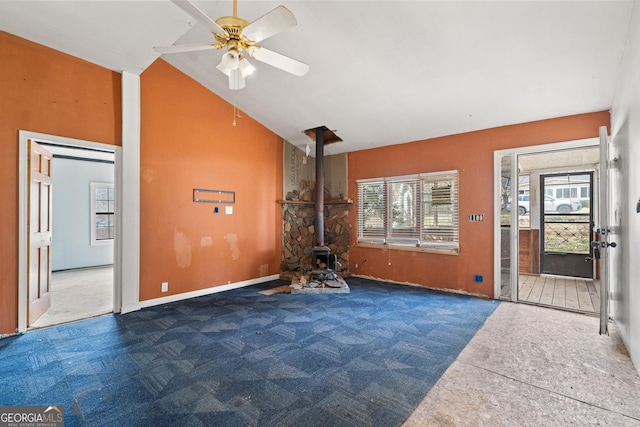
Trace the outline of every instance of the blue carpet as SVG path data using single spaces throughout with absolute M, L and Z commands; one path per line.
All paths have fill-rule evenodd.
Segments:
M 287 283 L 277 281 L 141 310 L 123 315 L 109 315 L 40 330 L 0 340 L 0 405 L 64 405 L 66 426 L 249 426 L 397 426 L 403 423 L 500 302 L 357 278 L 348 278 L 351 294 L 316 295 L 264 294 L 257 293 Z

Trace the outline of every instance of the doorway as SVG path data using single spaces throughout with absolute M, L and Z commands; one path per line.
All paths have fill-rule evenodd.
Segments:
M 119 312 L 121 305 L 121 283 L 119 269 L 121 246 L 115 244 L 115 219 L 121 215 L 121 197 L 118 190 L 122 186 L 117 172 L 118 163 L 121 158 L 120 147 L 104 144 L 49 135 L 20 131 L 19 150 L 20 163 L 19 196 L 19 265 L 18 332 L 23 332 L 32 327 L 43 327 L 111 312 Z M 53 172 L 70 169 L 69 161 L 80 165 L 75 172 L 82 174 L 82 170 L 98 170 L 100 165 L 109 172 L 99 182 L 108 184 L 114 189 L 111 193 L 111 208 L 106 212 L 110 218 L 111 242 L 89 241 L 89 237 L 80 236 L 74 231 L 60 227 L 52 227 L 53 242 L 49 261 L 48 272 L 51 276 L 49 293 L 52 298 L 51 307 L 38 319 L 29 319 L 29 293 L 28 248 L 30 244 L 29 229 L 30 219 L 28 214 L 31 202 L 29 198 L 29 146 L 33 140 L 53 153 Z M 79 187 L 60 191 L 53 189 L 52 217 L 62 218 L 73 228 L 76 224 L 86 235 L 89 229 L 99 227 L 98 236 L 103 235 L 105 214 L 100 207 L 95 211 L 96 203 L 103 203 L 84 180 Z M 86 249 L 92 245 L 103 257 L 92 260 L 86 259 L 91 251 Z M 102 294 L 91 290 L 98 282 L 102 283 Z M 84 248 L 76 248 L 78 239 L 85 244 Z M 73 182 L 77 177 L 72 176 L 66 180 Z M 64 202 L 56 208 L 56 200 Z M 58 300 L 60 304 L 56 305 L 56 292 Z
M 544 174 L 540 175 L 541 227 L 540 237 L 541 241 L 540 271 L 544 274 L 585 278 L 594 278 L 594 266 L 591 247 L 593 225 L 592 210 L 592 192 L 593 172 L 584 172 Z
M 496 196 L 497 228 L 496 241 L 496 275 L 495 292 L 497 298 L 518 302 L 524 302 L 581 312 L 595 314 L 599 312 L 599 286 L 591 248 L 594 219 L 597 215 L 596 190 L 598 183 L 593 173 L 599 169 L 599 154 L 598 139 L 588 140 L 496 152 L 495 162 L 496 174 Z
M 52 203 L 51 286 L 49 309 L 36 320 L 29 319 L 29 328 L 45 327 L 113 312 L 113 270 L 115 227 L 114 215 L 115 201 L 114 180 L 115 174 L 113 150 L 103 150 L 94 148 L 63 145 L 37 140 L 37 144 L 52 154 L 52 184 L 55 196 Z

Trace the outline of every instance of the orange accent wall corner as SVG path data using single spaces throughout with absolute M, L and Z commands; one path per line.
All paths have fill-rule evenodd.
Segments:
M 163 61 L 157 61 L 141 75 L 141 299 L 148 299 L 168 295 L 160 293 L 160 281 L 170 282 L 169 294 L 173 294 L 257 278 L 266 265 L 267 274 L 279 274 L 281 247 L 281 206 L 276 203 L 282 196 L 282 139 L 249 117 L 237 118 L 237 127 L 232 126 L 233 111 L 229 104 Z M 0 158 L 0 191 L 4 203 L 0 218 L 0 334 L 13 334 L 17 327 L 18 255 L 18 131 L 23 130 L 115 145 L 122 145 L 121 75 L 117 73 L 4 32 L 0 32 L 0 68 L 3 74 L 0 83 L 0 142 L 4 154 Z M 237 193 L 232 215 L 227 215 L 221 204 L 219 214 L 213 214 L 213 204 L 193 203 L 192 188 L 232 190 Z
M 610 124 L 609 112 L 603 111 L 495 128 L 361 151 L 350 153 L 348 160 L 349 194 L 358 194 L 356 181 L 360 179 L 452 170 L 459 170 L 460 255 L 453 255 L 373 249 L 356 246 L 357 234 L 352 236 L 350 255 L 350 265 L 360 265 L 354 274 L 435 288 L 493 297 L 493 202 L 493 152 L 497 150 L 598 137 L 598 127 Z M 484 222 L 471 222 L 467 219 L 469 214 L 484 214 Z M 354 209 L 350 219 L 353 230 L 357 230 L 357 216 Z M 475 275 L 484 276 L 481 283 L 475 283 Z
M 18 131 L 23 130 L 105 143 L 115 145 L 121 145 L 122 123 L 121 104 L 121 83 L 120 74 L 10 34 L 0 31 L 0 145 L 3 154 L 0 158 L 0 193 L 3 205 L 0 211 L 0 334 L 14 333 L 17 327 L 18 265 Z
M 282 211 L 276 200 L 282 199 L 282 139 L 245 114 L 232 125 L 234 107 L 162 60 L 157 60 L 141 76 L 141 232 L 140 299 L 145 300 L 258 278 L 260 266 L 268 265 L 268 274 L 279 274 L 282 242 Z M 235 192 L 235 204 L 197 203 L 193 201 L 193 188 Z M 169 293 L 161 293 L 161 282 L 169 282 Z M 226 213 L 227 208 L 233 209 L 231 214 Z

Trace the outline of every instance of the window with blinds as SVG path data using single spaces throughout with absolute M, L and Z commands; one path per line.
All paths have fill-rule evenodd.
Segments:
M 421 199 L 423 207 L 422 228 L 422 245 L 440 246 L 454 248 L 458 248 L 459 234 L 458 201 L 458 175 L 457 171 L 448 173 L 427 174 L 421 175 L 422 191 Z
M 358 229 L 360 238 L 373 243 L 384 243 L 386 234 L 386 217 L 385 184 L 384 180 L 375 180 L 358 183 L 358 214 L 359 222 Z
M 357 180 L 358 196 L 358 241 L 365 243 L 415 246 L 429 248 L 458 249 L 459 236 L 458 199 L 458 171 L 448 171 L 447 172 L 427 173 L 417 175 L 361 180 Z

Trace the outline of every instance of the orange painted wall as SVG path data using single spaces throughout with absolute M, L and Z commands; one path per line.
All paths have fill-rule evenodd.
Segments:
M 121 146 L 121 79 L 119 74 L 87 62 L 0 31 L 0 149 L 0 197 L 2 204 L 0 211 L 0 333 L 14 333 L 17 326 L 18 261 L 18 130 L 24 130 Z
M 459 170 L 460 256 L 398 251 L 385 252 L 379 249 L 356 247 L 356 209 L 355 204 L 350 219 L 353 230 L 350 263 L 354 274 L 401 282 L 406 282 L 434 288 L 457 290 L 469 293 L 493 297 L 493 152 L 496 150 L 597 137 L 599 127 L 603 125 L 609 126 L 609 112 L 592 113 L 496 128 L 350 153 L 348 161 L 349 194 L 357 194 L 356 180 L 369 178 L 451 170 Z M 484 214 L 484 222 L 469 222 L 468 214 Z M 483 283 L 475 283 L 474 278 L 476 274 L 484 276 Z
M 260 264 L 268 264 L 269 274 L 279 273 L 281 246 L 281 207 L 275 201 L 282 198 L 282 139 L 245 115 L 233 128 L 231 106 L 164 62 L 159 60 L 141 75 L 141 300 L 257 278 Z M 389 253 L 352 246 L 350 264 L 360 263 L 358 274 L 491 296 L 493 277 L 492 182 L 493 150 L 597 136 L 598 126 L 609 124 L 609 113 L 601 112 L 468 133 L 349 154 L 349 192 L 356 195 L 356 179 L 452 169 L 460 170 L 461 256 L 453 256 L 391 251 L 392 266 L 388 266 Z M 0 333 L 13 333 L 17 327 L 18 217 L 18 129 L 117 145 L 121 145 L 121 78 L 120 74 L 0 31 L 0 148 L 0 193 L 4 205 L 0 212 Z M 236 191 L 233 215 L 224 215 L 224 205 L 218 205 L 222 212 L 213 215 L 213 204 L 192 203 L 192 191 L 194 187 Z M 469 213 L 484 213 L 484 223 L 469 223 L 466 218 Z M 170 293 L 160 293 L 160 282 L 170 282 Z M 473 283 L 475 273 L 485 276 L 484 284 Z M 355 231 L 355 209 L 350 217 Z
M 141 75 L 141 232 L 140 299 L 144 300 L 257 278 L 260 265 L 268 264 L 269 274 L 279 274 L 282 240 L 282 211 L 276 201 L 282 198 L 282 139 L 246 115 L 237 120 L 237 126 L 232 126 L 233 107 L 162 60 L 158 60 Z M 193 188 L 235 191 L 236 202 L 232 205 L 193 202 Z M 161 282 L 169 282 L 169 293 L 161 293 Z M 233 215 L 225 215 L 225 206 L 233 207 Z M 214 214 L 214 206 L 219 208 L 220 213 Z

